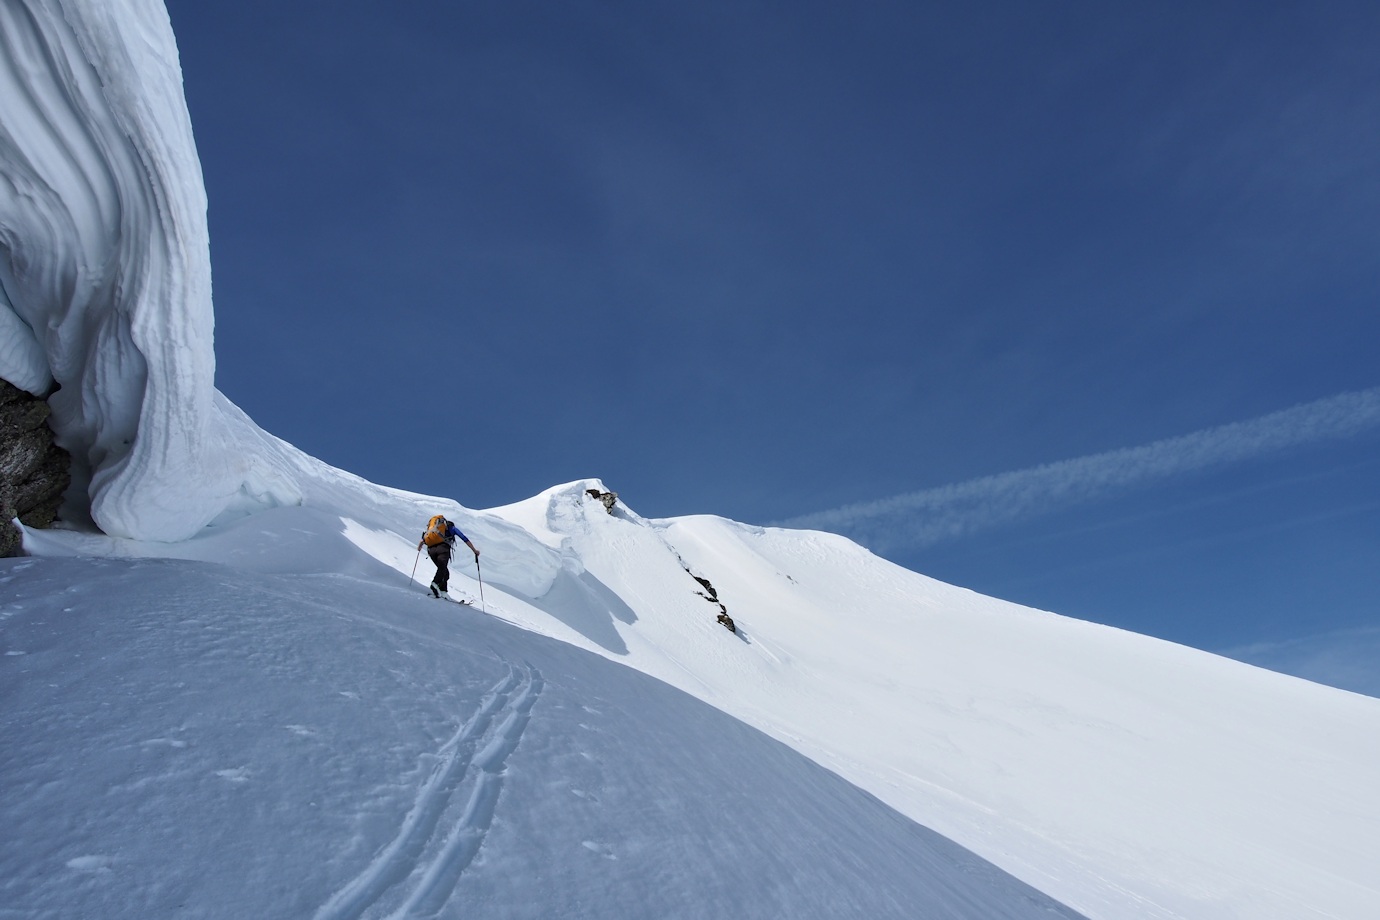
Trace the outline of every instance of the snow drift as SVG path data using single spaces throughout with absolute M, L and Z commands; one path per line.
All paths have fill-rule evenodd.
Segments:
M 587 918 L 602 920 L 747 917 L 1075 920 L 1075 914 L 777 742 L 653 678 L 476 612 L 401 590 L 405 581 L 334 575 L 276 575 L 255 571 L 254 556 L 233 552 L 234 566 L 189 561 L 43 558 L 0 562 L 0 721 L 6 741 L 0 748 L 0 914 L 30 917 L 376 918 L 386 917 Z M 217 547 L 250 551 L 253 536 L 289 523 L 242 521 Z M 292 527 L 311 523 L 294 509 Z
M 261 430 L 213 389 L 212 325 L 204 198 L 167 14 L 156 0 L 12 0 L 0 5 L 0 376 L 52 398 L 58 437 L 89 471 L 90 515 L 103 532 L 28 532 L 29 560 L 0 560 L 0 789 L 0 904 L 24 914 L 115 916 L 183 911 L 198 916 L 692 916 L 753 915 L 1023 917 L 1074 910 L 1098 919 L 1379 917 L 1380 702 L 1157 641 L 984 598 L 892 566 L 841 537 L 695 517 L 656 521 L 589 499 L 587 479 L 490 512 L 377 486 L 312 459 Z M 455 519 L 482 549 L 489 618 L 407 592 L 422 522 L 437 511 Z M 714 622 L 721 602 L 741 627 L 735 635 Z
M 648 521 L 621 503 L 611 515 L 586 490 L 608 491 L 598 479 L 573 482 L 512 506 L 481 512 L 364 483 L 275 442 L 279 465 L 303 483 L 303 505 L 224 520 L 182 544 L 160 545 L 71 532 L 30 532 L 30 551 L 44 557 L 150 557 L 216 561 L 224 573 L 178 575 L 209 584 L 160 609 L 171 618 L 195 617 L 210 629 L 243 604 L 264 610 L 257 627 L 230 627 L 219 654 L 256 655 L 239 646 L 267 642 L 266 654 L 287 672 L 390 669 L 412 682 L 417 650 L 373 664 L 353 652 L 335 664 L 365 621 L 405 634 L 420 629 L 459 657 L 490 647 L 493 638 L 475 633 L 470 613 L 421 594 L 429 563 L 406 593 L 426 516 L 447 508 L 481 547 L 489 615 L 651 675 L 751 725 L 1074 911 L 1093 918 L 1368 918 L 1380 914 L 1374 866 L 1380 863 L 1380 791 L 1372 780 L 1380 748 L 1380 700 L 1317 685 L 1173 644 L 990 599 L 905 571 L 836 535 L 746 526 L 709 516 Z M 71 587 L 0 608 L 20 619 L 0 627 L 7 641 L 20 623 L 83 616 L 96 629 L 79 565 L 33 572 Z M 274 724 L 313 724 L 312 703 L 288 700 L 259 730 L 234 723 L 263 752 L 215 768 L 280 778 L 290 767 L 273 761 Z M 367 835 L 314 892 L 325 899 L 391 840 L 396 827 Z M 159 591 L 129 573 L 123 589 L 99 588 L 112 617 L 151 602 Z M 316 615 L 329 610 L 318 638 L 281 653 L 276 622 Z M 498 821 L 554 822 L 527 812 L 531 801 L 497 798 Z M 756 769 L 725 734 L 713 756 L 744 772 Z M 388 739 L 410 704 L 398 690 L 378 732 Z M 458 564 L 452 590 L 478 597 L 476 570 Z M 705 582 L 738 623 L 738 635 L 718 626 Z M 700 872 L 747 857 L 736 851 L 701 855 Z M 664 765 L 648 767 L 649 783 L 676 798 Z M 795 808 L 804 791 L 777 786 L 781 807 Z M 389 742 L 417 757 L 429 756 L 415 739 Z M 0 662 L 11 669 L 36 667 L 32 653 Z M 78 796 L 51 806 L 53 814 L 86 808 Z M 341 838 L 322 832 L 311 848 L 340 848 Z M 30 697 L 63 709 L 60 698 L 31 687 Z M 743 805 L 705 804 L 725 821 Z M 135 661 L 163 655 L 150 637 Z M 37 718 L 44 705 L 35 701 L 15 722 Z M 665 746 L 685 728 L 667 721 Z M 140 726 L 150 738 L 165 737 L 166 727 Z M 262 846 L 255 829 L 238 846 Z M 612 745 L 645 743 L 630 733 Z M 873 883 L 865 872 L 844 885 Z M 387 812 L 402 822 L 405 806 Z
M 227 452 L 214 399 L 213 319 L 205 193 L 183 93 L 177 50 L 166 11 L 160 0 L 13 0 L 0 5 L 0 307 L 0 377 L 39 396 L 58 385 L 50 400 L 58 443 L 74 457 L 74 507 L 86 510 L 107 534 L 157 540 L 185 539 L 221 511 L 244 481 L 246 471 Z

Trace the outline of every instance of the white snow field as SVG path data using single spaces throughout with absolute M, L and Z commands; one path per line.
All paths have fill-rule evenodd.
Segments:
M 73 557 L 0 562 L 0 789 L 0 918 L 228 918 L 482 917 L 491 918 L 805 917 L 1072 918 L 1077 915 L 744 724 L 645 675 L 469 609 L 408 591 L 395 572 L 272 574 L 253 564 Z M 217 546 L 251 546 L 266 528 L 309 549 L 325 518 L 295 511 L 272 522 L 245 522 Z M 325 555 L 348 569 L 369 560 Z
M 704 516 L 649 522 L 621 504 L 610 515 L 580 481 L 490 513 L 363 484 L 275 442 L 282 470 L 295 466 L 305 505 L 225 519 L 182 544 L 144 543 L 73 531 L 28 532 L 30 558 L 0 562 L 0 773 L 3 783 L 0 902 L 21 916 L 610 917 L 681 916 L 1235 918 L 1379 917 L 1380 701 L 1129 633 L 987 599 L 898 568 L 833 534 L 756 528 Z M 423 594 L 432 566 L 415 548 L 427 515 L 450 515 L 481 549 L 487 614 Z M 473 562 L 455 566 L 453 593 L 479 598 Z M 693 574 L 710 582 L 740 629 L 730 634 Z
M 1143 637 L 981 597 L 892 566 L 836 535 L 745 526 L 707 516 L 647 521 L 622 504 L 609 515 L 582 480 L 489 513 L 377 486 L 318 462 L 262 431 L 215 390 L 205 201 L 166 10 L 158 0 L 0 0 L 0 376 L 38 394 L 55 382 L 53 426 L 80 464 L 64 530 L 26 533 L 29 558 L 0 560 L 0 918 L 813 917 L 1376 919 L 1380 910 L 1380 702 Z M 457 568 L 456 589 L 482 598 L 482 611 L 424 596 L 431 567 L 415 550 L 425 520 L 448 514 L 483 549 L 483 592 L 472 562 Z M 721 601 L 741 629 L 734 635 L 715 622 Z

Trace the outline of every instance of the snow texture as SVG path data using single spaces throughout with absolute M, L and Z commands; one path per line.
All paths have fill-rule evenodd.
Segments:
M 0 311 L 0 376 L 38 395 L 59 384 L 50 401 L 58 443 L 73 454 L 80 483 L 89 478 L 90 516 L 108 534 L 157 540 L 184 539 L 217 515 L 241 484 L 214 410 L 213 318 L 205 194 L 184 98 L 177 50 L 166 11 L 160 0 L 7 0 L 0 7 Z
M 185 902 L 201 916 L 721 916 L 1085 916 L 1097 918 L 1367 918 L 1379 915 L 1380 793 L 1372 779 L 1380 745 L 1380 701 L 1134 634 L 988 599 L 893 566 L 837 535 L 745 526 L 709 516 L 647 521 L 621 503 L 611 515 L 585 492 L 604 483 L 585 479 L 487 513 L 372 486 L 277 444 L 277 464 L 303 484 L 303 504 L 222 520 L 183 544 L 154 544 L 72 531 L 27 532 L 28 558 L 0 566 L 8 601 L 0 604 L 0 775 L 9 794 L 0 810 L 3 901 L 54 915 L 156 911 Z M 452 514 L 483 552 L 483 607 L 463 608 L 423 594 L 431 564 L 415 550 L 427 516 Z M 478 600 L 480 572 L 471 561 L 456 563 L 451 592 Z M 698 578 L 710 582 L 740 629 L 729 634 Z
M 0 769 L 5 795 L 0 801 L 0 901 L 7 917 L 440 917 L 605 918 L 765 916 L 803 917 L 1075 918 L 1070 911 L 760 732 L 650 677 L 496 619 L 405 590 L 402 578 L 265 574 L 250 556 L 250 568 L 181 560 L 69 558 L 6 560 L 0 570 L 7 601 L 0 608 Z M 240 523 L 245 549 L 263 525 Z
M 840 536 L 695 517 L 648 521 L 620 502 L 609 514 L 583 479 L 489 512 L 375 485 L 321 463 L 261 430 L 215 390 L 205 204 L 167 12 L 154 0 L 8 0 L 0 5 L 0 333 L 0 374 L 35 393 L 60 383 L 52 401 L 59 438 L 89 469 L 92 528 L 25 532 L 27 558 L 0 563 L 0 917 L 91 917 L 904 917 L 1261 920 L 1379 917 L 1380 702 L 1159 641 L 982 597 L 893 566 Z M 451 517 L 481 547 L 483 571 L 460 553 L 451 592 L 481 602 L 476 610 L 425 596 L 430 567 L 415 545 L 433 513 Z M 722 602 L 739 627 L 734 635 L 714 621 Z

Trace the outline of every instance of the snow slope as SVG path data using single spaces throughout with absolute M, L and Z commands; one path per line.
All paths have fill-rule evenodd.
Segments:
M 1076 915 L 779 743 L 650 677 L 477 612 L 407 591 L 404 579 L 342 574 L 272 574 L 251 560 L 247 567 L 184 560 L 89 558 L 0 559 L 0 790 L 0 916 L 134 918 L 161 916 L 221 918 L 487 917 L 492 918 L 801 917 L 1072 918 Z M 249 551 L 263 525 L 243 521 L 235 529 Z M 277 523 L 312 526 L 295 512 Z
M 159 624 L 194 620 L 203 639 L 228 630 L 222 653 L 302 687 L 375 673 L 403 683 L 367 693 L 390 700 L 366 741 L 335 727 L 314 756 L 366 785 L 395 788 L 374 835 L 349 844 L 337 825 L 306 833 L 311 846 L 366 874 L 415 799 L 417 757 L 446 758 L 444 746 L 498 678 L 490 668 L 447 710 L 433 699 L 441 684 L 419 693 L 412 715 L 405 686 L 475 657 L 534 662 L 551 687 L 556 665 L 522 644 L 498 654 L 481 614 L 417 596 L 431 569 L 422 556 L 411 596 L 405 592 L 424 520 L 434 510 L 451 514 L 483 550 L 484 598 L 493 617 L 645 672 L 754 727 L 1080 914 L 1098 918 L 1367 918 L 1380 915 L 1380 795 L 1373 778 L 1380 747 L 1380 700 L 1323 687 L 1171 644 L 978 596 L 893 566 L 837 535 L 751 527 L 707 516 L 647 521 L 620 504 L 612 515 L 584 492 L 598 480 L 571 483 L 512 506 L 482 512 L 362 483 L 265 436 L 254 450 L 264 471 L 295 478 L 304 504 L 224 520 L 187 542 L 168 546 L 69 532 L 29 533 L 35 576 L 14 571 L 15 583 L 70 581 L 77 592 L 87 569 L 153 555 L 221 565 L 159 578 L 192 585 L 141 618 L 141 630 L 98 645 L 130 655 L 122 641 L 142 635 L 157 658 Z M 753 786 L 752 804 L 720 798 L 707 810 L 738 824 L 755 809 L 796 811 L 815 794 L 780 776 L 755 787 L 762 757 L 705 709 L 673 717 L 636 708 L 665 692 L 638 681 L 629 717 L 661 732 L 654 741 L 607 727 L 601 757 L 621 760 L 672 801 L 685 780 L 664 762 L 642 763 L 653 747 L 686 764 L 685 744 L 726 768 L 715 783 Z M 312 725 L 329 695 L 310 703 L 263 689 L 272 718 L 228 719 L 243 741 L 222 739 L 226 724 L 207 726 L 200 742 L 218 752 L 191 776 L 261 776 L 271 795 L 297 795 L 284 776 L 317 763 L 285 749 L 293 725 Z M 786 836 L 873 835 L 865 796 Z M 119 743 L 128 751 L 198 719 L 215 681 L 174 717 L 140 725 Z M 715 873 L 785 844 L 776 833 L 721 853 L 699 850 L 698 872 Z M 390 635 L 421 634 L 442 646 L 379 653 L 356 648 L 363 625 Z M 44 587 L 30 592 L 45 621 L 61 610 L 95 623 L 96 612 Z M 130 596 L 105 619 L 122 622 L 160 593 L 142 585 L 136 567 L 124 576 Z M 541 806 L 495 797 L 497 814 L 536 825 L 563 821 Z M 738 888 L 739 896 L 803 884 L 782 864 Z M 599 677 L 562 703 L 605 711 L 611 692 Z M 334 862 L 337 874 L 315 880 L 301 898 L 326 904 L 347 870 Z M 707 580 L 741 628 L 736 636 L 714 622 L 718 609 L 695 576 Z M 253 849 L 290 836 L 256 827 L 236 834 L 236 845 Z M 304 618 L 324 618 L 314 638 L 280 638 L 281 629 Z M 90 791 L 57 798 L 43 813 L 69 815 L 87 802 Z M 876 886 L 871 872 L 829 877 L 833 889 Z M 388 734 L 411 719 L 430 725 L 427 742 Z M 473 563 L 457 567 L 456 588 L 478 596 Z M 1025 898 L 1004 881 L 994 887 L 1003 911 Z M 165 686 L 135 694 L 147 707 L 167 707 Z M 590 742 L 568 736 L 549 743 L 570 755 Z M 683 720 L 715 729 L 682 744 Z M 381 745 L 399 757 L 378 769 L 366 765 Z M 915 914 L 861 906 L 834 916 Z M 362 791 L 341 778 L 337 802 Z M 116 604 L 121 592 L 100 586 L 91 592 Z M 1 659 L 10 670 L 31 664 L 28 655 Z M 627 802 L 640 819 L 660 805 Z M 249 701 L 239 676 L 225 693 Z M 246 610 L 257 611 L 253 625 L 231 626 Z M 6 703 L 7 725 L 29 722 Z M 896 865 L 868 849 L 868 865 Z M 13 615 L 0 637 L 15 646 Z M 918 896 L 909 880 L 894 903 Z M 613 829 L 589 842 L 610 847 Z M 263 649 L 241 647 L 262 632 Z M 243 743 L 262 753 L 236 756 Z
M 919 826 L 923 824 L 1085 915 L 1099 918 L 1372 918 L 1380 916 L 1380 703 L 1154 640 L 982 598 L 892 566 L 840 537 L 699 518 L 653 521 L 588 500 L 585 480 L 489 513 L 373 485 L 319 463 L 263 432 L 215 391 L 205 203 L 168 16 L 158 0 L 9 0 L 0 18 L 0 376 L 51 398 L 59 439 L 89 476 L 89 514 L 103 532 L 28 533 L 33 560 L 0 561 L 0 827 L 0 915 L 39 916 L 671 916 L 1031 916 L 1068 911 Z M 452 517 L 482 546 L 489 617 L 406 593 L 422 521 L 437 511 Z M 735 636 L 713 622 L 721 601 L 742 628 Z
M 762 728 L 928 826 L 970 848 L 1091 917 L 1380 917 L 1380 792 L 1374 781 L 1380 756 L 1380 701 L 1269 672 L 1177 645 L 980 596 L 901 569 L 834 535 L 751 527 L 707 516 L 647 522 L 628 511 L 612 518 L 575 483 L 500 512 L 581 561 L 591 576 L 636 612 L 627 628 L 614 617 L 629 662 Z M 725 643 L 681 566 L 710 582 L 744 633 L 741 643 Z M 616 651 L 593 634 L 588 645 Z

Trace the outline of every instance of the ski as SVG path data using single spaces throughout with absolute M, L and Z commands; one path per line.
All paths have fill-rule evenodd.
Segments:
M 450 597 L 433 594 L 429 591 L 423 593 L 423 597 L 446 600 L 459 605 L 466 606 L 474 606 L 475 602 L 471 599 Z

